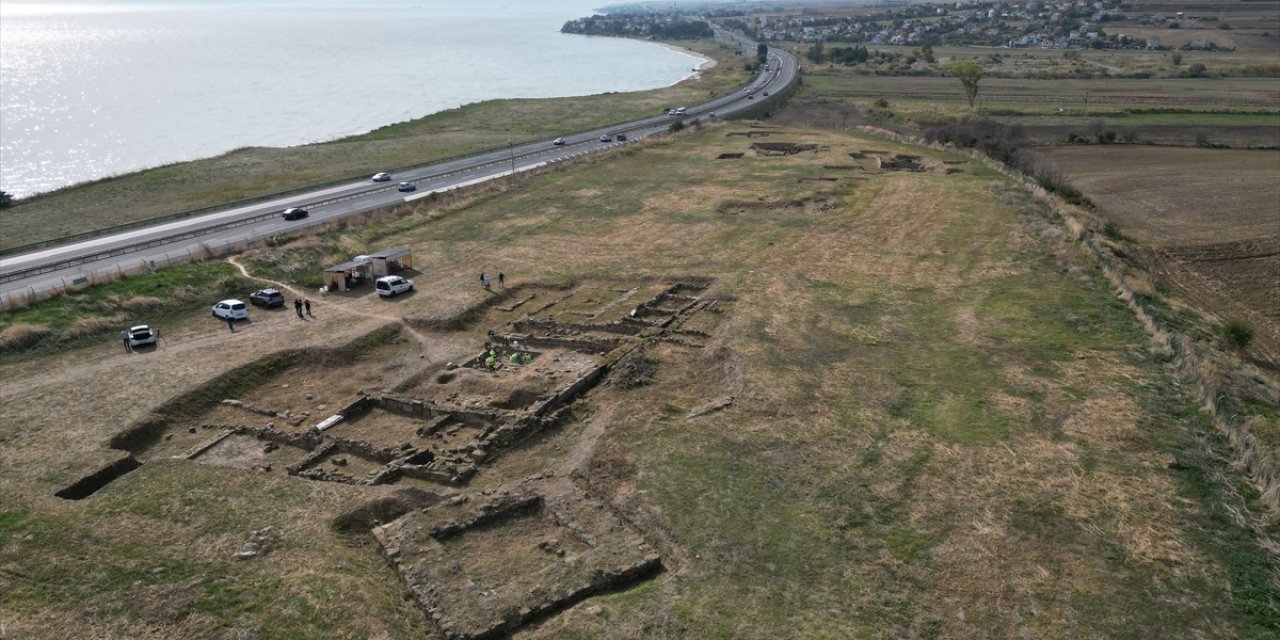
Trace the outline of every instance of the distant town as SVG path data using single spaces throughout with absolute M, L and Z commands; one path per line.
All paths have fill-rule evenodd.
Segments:
M 1116 49 L 1171 50 L 1156 37 L 1138 37 L 1125 34 L 1123 28 L 1107 29 L 1108 23 L 1124 23 L 1166 29 L 1178 29 L 1182 21 L 1218 21 L 1217 17 L 1186 16 L 1183 11 L 1136 16 L 1121 0 L 1083 1 L 1032 1 L 1022 2 L 956 2 L 951 4 L 891 6 L 867 15 L 823 15 L 810 8 L 801 15 L 754 14 L 739 10 L 711 10 L 693 15 L 690 9 L 657 12 L 636 7 L 566 22 L 561 32 L 659 39 L 689 39 L 711 37 L 714 33 L 704 17 L 722 22 L 725 27 L 741 31 L 749 37 L 763 41 L 834 42 L 874 45 L 988 46 L 993 47 L 1063 49 Z M 1221 50 L 1211 39 L 1195 39 L 1176 48 L 1186 50 Z M 1219 22 L 1217 28 L 1230 31 L 1230 24 Z

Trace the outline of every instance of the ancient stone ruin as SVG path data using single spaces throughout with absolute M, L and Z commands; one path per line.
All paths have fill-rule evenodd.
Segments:
M 661 558 L 640 533 L 572 480 L 547 471 L 496 491 L 455 493 L 511 448 L 542 430 L 558 428 L 575 400 L 599 384 L 619 362 L 627 385 L 648 375 L 655 362 L 642 354 L 655 345 L 678 349 L 700 349 L 733 304 L 731 299 L 703 297 L 711 281 L 686 277 L 675 281 L 588 283 L 566 288 L 536 285 L 508 289 L 455 320 L 414 326 L 473 332 L 474 355 L 457 362 L 383 366 L 384 375 L 370 377 L 360 360 L 386 361 L 382 350 L 403 351 L 397 325 L 340 348 L 284 350 L 229 372 L 169 402 L 111 440 L 120 458 L 58 492 L 62 498 L 85 499 L 117 478 L 159 457 L 224 468 L 230 473 L 264 473 L 310 481 L 355 485 L 402 485 L 408 502 L 360 506 L 351 512 L 382 515 L 348 519 L 343 528 L 369 531 L 422 610 L 448 638 L 468 639 L 497 637 L 595 594 L 626 587 L 661 570 Z M 248 561 L 270 548 L 275 530 L 249 540 L 236 558 Z M 241 389 L 237 397 L 222 397 L 222 389 Z M 243 392 L 245 379 L 258 381 L 252 390 Z

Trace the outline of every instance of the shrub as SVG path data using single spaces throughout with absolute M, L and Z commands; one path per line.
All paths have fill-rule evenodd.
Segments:
M 1254 334 L 1254 330 L 1248 323 L 1241 319 L 1237 318 L 1233 318 L 1228 320 L 1221 326 L 1221 335 L 1228 348 L 1238 351 L 1242 351 L 1249 345 L 1253 338 Z
M 52 334 L 49 328 L 44 326 L 25 323 L 19 323 L 9 326 L 0 332 L 0 353 L 9 353 L 26 349 L 33 347 L 44 339 Z
M 669 132 L 674 133 L 679 132 L 685 128 L 684 122 L 678 120 L 673 122 L 669 126 Z

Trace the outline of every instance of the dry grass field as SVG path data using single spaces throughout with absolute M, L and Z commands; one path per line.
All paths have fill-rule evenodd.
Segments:
M 411 247 L 419 291 L 387 301 L 366 293 L 316 299 L 314 320 L 260 311 L 234 334 L 199 310 L 163 326 L 164 344 L 149 353 L 126 354 L 117 342 L 0 363 L 0 633 L 20 638 L 441 638 L 371 539 L 342 514 L 395 499 L 408 486 L 439 496 L 485 493 L 535 475 L 571 480 L 661 554 L 663 571 L 633 587 L 590 598 L 517 631 L 515 638 L 1273 638 L 1280 633 L 1280 576 L 1275 521 L 1255 516 L 1255 496 L 1231 464 L 1232 452 L 1193 403 L 1185 386 L 1052 213 L 1015 183 L 971 160 L 855 134 L 730 123 L 632 147 L 522 182 L 509 191 L 439 211 L 424 204 L 395 218 L 240 256 L 251 277 L 323 266 L 327 248 Z M 123 454 L 105 443 L 155 408 L 239 366 L 244 375 L 208 391 L 319 411 L 295 387 L 330 377 L 343 383 L 318 387 L 378 393 L 446 361 L 464 362 L 521 311 L 497 312 L 475 280 L 482 270 L 539 292 L 592 286 L 601 292 L 564 307 L 568 315 L 595 316 L 655 282 L 700 278 L 699 299 L 719 301 L 688 337 L 650 343 L 648 383 L 621 385 L 615 372 L 571 406 L 559 424 L 486 463 L 465 487 L 424 483 L 361 486 L 156 456 L 80 501 L 53 494 Z M 473 599 L 522 582 L 502 569 L 537 565 L 523 539 L 487 529 L 441 548 L 482 560 L 455 568 L 474 581 Z M 263 358 L 285 349 L 339 347 L 388 326 L 400 327 L 391 338 L 366 339 L 359 356 L 286 367 Z M 237 560 L 236 551 L 267 526 L 278 532 L 268 554 Z M 526 519 L 520 524 L 544 537 L 553 525 Z

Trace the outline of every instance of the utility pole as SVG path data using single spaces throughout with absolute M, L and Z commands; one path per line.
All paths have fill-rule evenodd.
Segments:
M 514 155 L 513 144 L 513 140 L 509 137 L 507 141 L 509 148 L 510 157 L 511 165 L 511 173 L 513 180 L 515 173 Z

